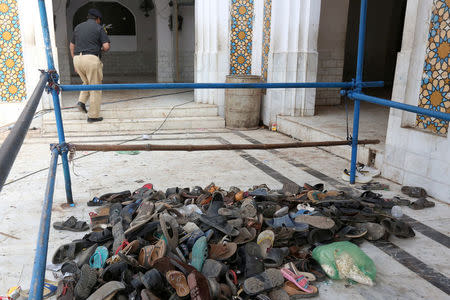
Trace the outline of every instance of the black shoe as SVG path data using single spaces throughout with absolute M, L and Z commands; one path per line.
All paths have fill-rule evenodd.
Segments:
M 87 121 L 89 123 L 98 122 L 103 120 L 103 117 L 93 118 L 89 118 L 88 116 Z
M 87 113 L 88 112 L 84 103 L 80 102 L 78 102 L 77 105 L 79 111 L 85 113 Z

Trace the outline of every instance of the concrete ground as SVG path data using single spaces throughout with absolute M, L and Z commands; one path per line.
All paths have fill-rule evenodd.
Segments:
M 200 152 L 141 152 L 137 155 L 119 154 L 115 152 L 89 154 L 85 152 L 77 152 L 71 168 L 73 194 L 76 205 L 73 209 L 60 206 L 65 202 L 64 182 L 60 165 L 58 169 L 51 222 L 65 220 L 70 214 L 87 221 L 90 210 L 85 203 L 94 197 L 109 192 L 136 189 L 150 181 L 159 190 L 174 186 L 191 187 L 198 185 L 205 186 L 212 182 L 226 189 L 233 185 L 244 189 L 263 182 L 273 189 L 281 188 L 283 183 L 292 181 L 301 185 L 305 182 L 313 184 L 323 182 L 327 189 L 343 189 L 349 192 L 357 192 L 340 178 L 342 170 L 349 167 L 349 161 L 318 148 L 295 149 Z M 315 299 L 449 299 L 450 287 L 449 249 L 450 243 L 450 206 L 434 198 L 436 207 L 420 211 L 403 208 L 403 212 L 412 223 L 416 233 L 415 238 L 405 240 L 391 237 L 389 242 L 364 243 L 361 247 L 373 260 L 377 268 L 376 285 L 372 287 L 329 280 L 318 284 L 320 295 Z M 0 295 L 5 295 L 8 288 L 17 285 L 28 288 L 30 283 L 39 222 L 50 160 L 49 143 L 56 142 L 55 138 L 34 138 L 27 138 L 14 165 L 6 184 L 0 194 Z M 150 141 L 139 140 L 127 143 L 184 144 L 253 143 L 267 143 L 288 142 L 293 140 L 279 133 L 262 130 L 240 132 L 222 129 L 218 130 L 161 131 L 152 136 Z M 118 143 L 138 138 L 142 135 L 87 136 L 73 137 L 68 141 L 88 143 Z M 62 244 L 83 236 L 83 233 L 59 232 L 51 229 L 48 256 L 49 263 L 55 250 Z M 378 180 L 390 184 L 390 191 L 382 192 L 387 198 L 400 194 L 400 186 L 385 180 Z M 47 279 L 53 279 L 51 272 L 47 272 Z M 17 238 L 6 237 L 3 233 Z

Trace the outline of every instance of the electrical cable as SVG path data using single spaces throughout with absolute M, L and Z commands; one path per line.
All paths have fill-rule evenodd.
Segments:
M 172 107 L 167 115 L 159 127 L 152 132 L 147 135 L 154 135 L 154 134 L 159 131 L 170 116 L 174 108 L 178 107 L 194 102 L 194 100 L 190 100 L 190 101 L 179 104 L 172 106 Z M 49 167 L 45 168 L 43 168 L 27 174 L 23 176 L 10 181 L 4 184 L 4 186 L 8 185 L 21 180 L 38 173 L 49 169 Z M 73 161 L 76 160 L 92 155 L 99 152 L 100 151 L 94 151 L 96 152 L 91 152 L 81 156 L 74 158 L 71 159 L 72 164 L 72 168 L 75 175 L 78 176 L 75 172 L 74 168 L 75 168 Z M 125 140 L 120 143 L 116 145 L 121 145 L 129 142 L 138 140 L 143 136 L 141 135 L 135 138 Z M 59 166 L 63 163 L 58 163 Z

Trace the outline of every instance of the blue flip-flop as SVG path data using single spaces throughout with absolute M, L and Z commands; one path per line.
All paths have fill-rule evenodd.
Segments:
M 106 247 L 102 246 L 98 246 L 95 251 L 94 253 L 90 258 L 89 263 L 91 268 L 95 269 L 99 269 L 104 267 L 106 262 L 106 260 L 108 257 L 108 250 Z

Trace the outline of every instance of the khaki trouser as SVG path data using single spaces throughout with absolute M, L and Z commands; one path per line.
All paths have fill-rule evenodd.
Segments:
M 103 75 L 103 64 L 97 56 L 88 54 L 84 55 L 80 54 L 81 55 L 75 55 L 73 59 L 74 66 L 77 72 L 81 78 L 83 85 L 100 84 L 102 83 Z M 90 103 L 88 114 L 88 118 L 97 118 L 99 117 L 101 101 L 102 101 L 102 91 L 81 91 L 79 97 L 79 102 L 86 103 L 89 99 Z

